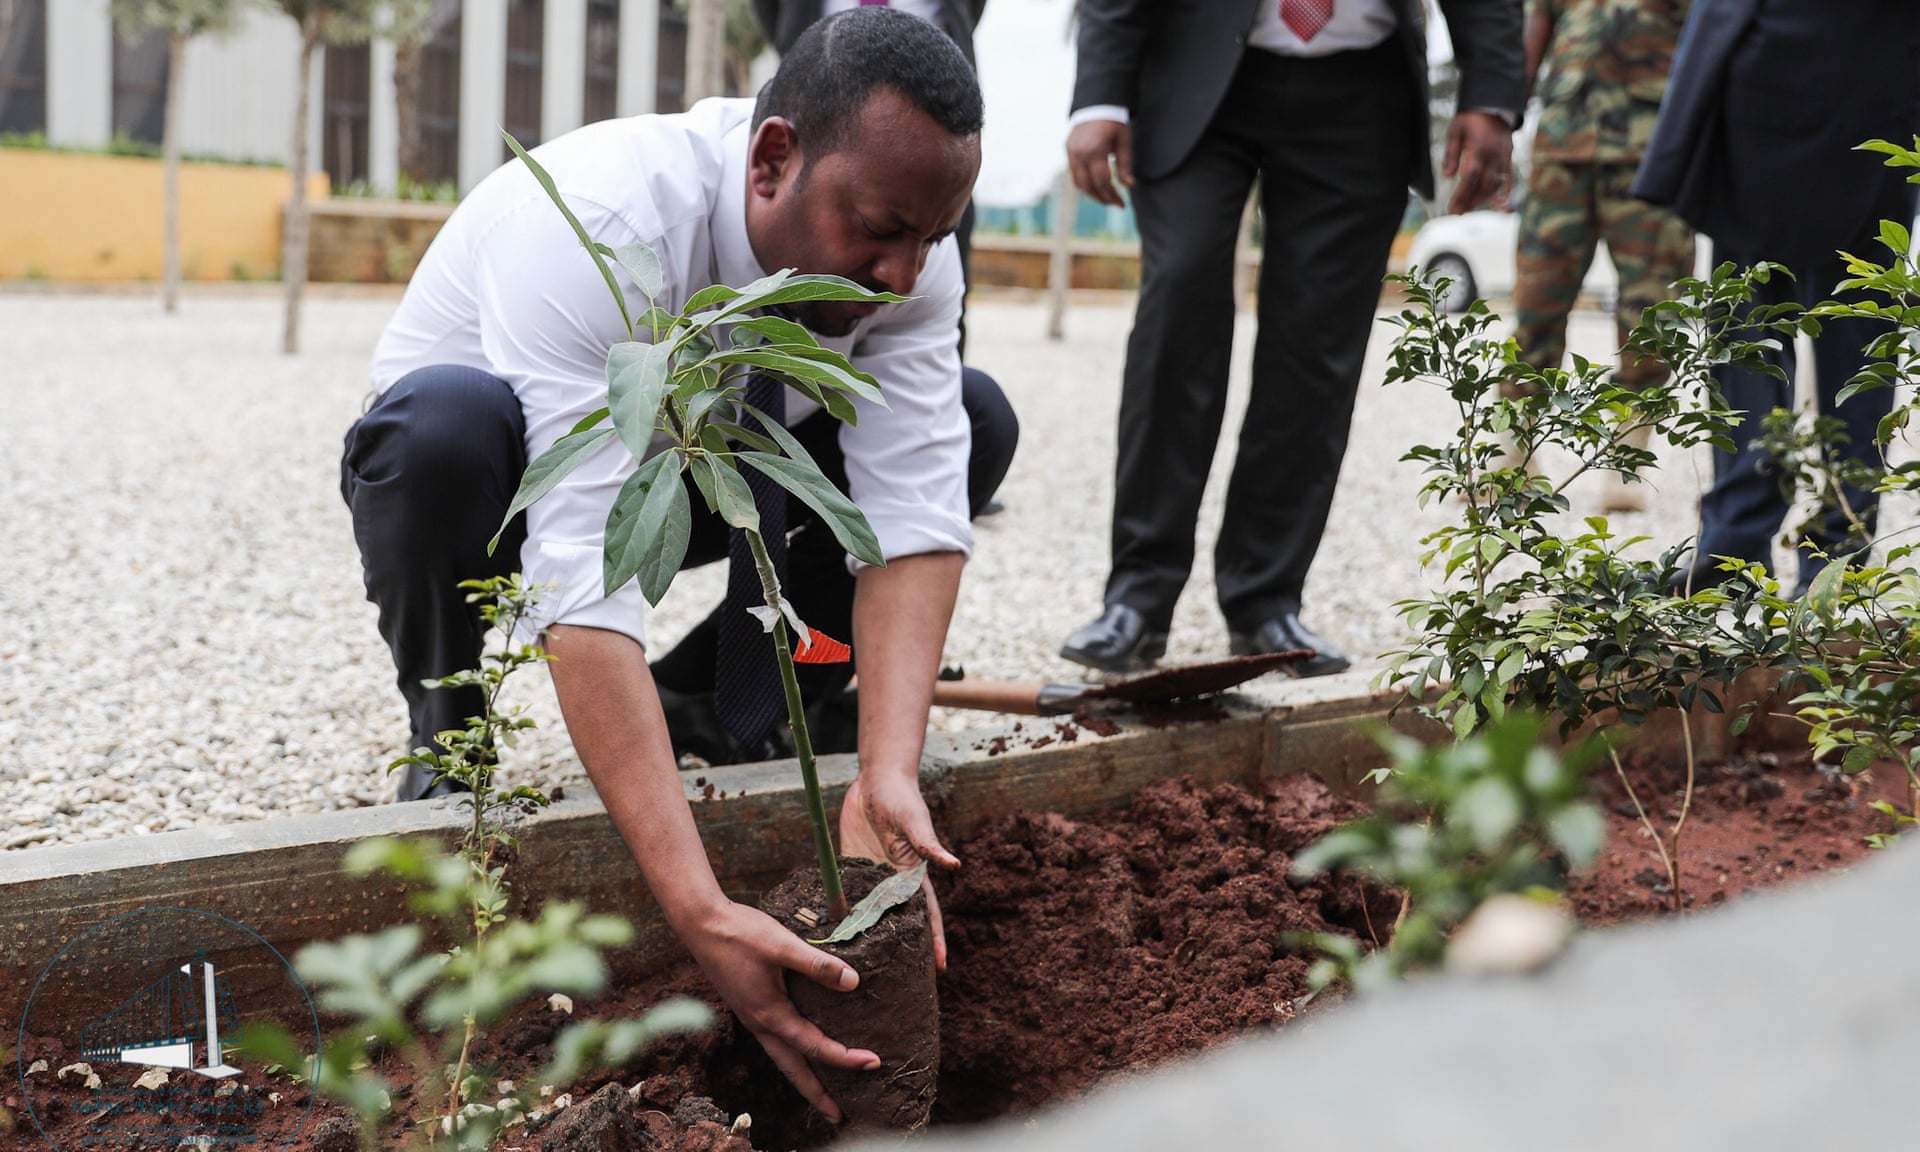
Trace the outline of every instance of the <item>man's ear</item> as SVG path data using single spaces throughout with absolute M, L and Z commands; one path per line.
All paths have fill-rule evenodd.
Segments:
M 804 163 L 797 135 L 791 122 L 782 117 L 768 117 L 755 130 L 749 149 L 749 186 L 756 195 L 772 199 L 790 176 L 796 176 Z

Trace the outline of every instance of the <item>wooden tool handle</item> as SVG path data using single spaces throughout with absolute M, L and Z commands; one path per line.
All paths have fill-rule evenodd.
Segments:
M 1044 715 L 1038 699 L 1046 685 L 1040 682 L 998 681 L 964 679 L 955 681 L 935 681 L 932 702 L 939 706 L 1028 715 Z

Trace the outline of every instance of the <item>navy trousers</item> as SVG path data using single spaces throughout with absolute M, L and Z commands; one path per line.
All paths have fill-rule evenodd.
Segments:
M 463 727 L 483 702 L 479 689 L 428 689 L 421 683 L 478 665 L 485 633 L 476 607 L 457 584 L 516 571 L 525 534 L 524 516 L 509 525 L 494 556 L 486 552 L 526 468 L 523 413 L 509 385 L 487 373 L 466 367 L 434 366 L 411 373 L 392 386 L 346 433 L 340 487 L 351 514 L 369 600 L 379 608 L 378 627 L 392 654 L 409 715 L 411 748 L 428 747 L 440 731 Z M 795 499 L 790 508 L 789 593 L 804 618 L 842 640 L 850 637 L 854 582 L 836 541 L 811 510 Z M 1009 468 L 1018 438 L 1018 422 L 1003 392 L 990 376 L 965 368 L 962 398 L 974 430 L 968 494 L 975 514 L 989 501 Z M 664 692 L 711 696 L 717 619 L 712 615 L 654 665 Z M 821 412 L 792 430 L 832 480 L 844 488 L 846 480 L 835 420 Z M 695 493 L 696 514 L 685 568 L 725 559 L 728 527 Z M 400 800 L 420 798 L 431 784 L 431 772 L 411 765 L 396 789 Z M 806 666 L 810 677 L 844 684 L 851 671 L 844 666 Z M 802 684 L 814 694 L 833 684 Z
M 1746 414 L 1732 435 L 1736 451 L 1714 450 L 1714 482 L 1701 501 L 1701 529 L 1693 585 L 1697 588 L 1717 583 L 1724 574 L 1714 571 L 1714 556 L 1728 556 L 1772 567 L 1773 541 L 1782 529 L 1793 495 L 1760 441 L 1765 417 L 1776 408 L 1792 409 L 1797 357 L 1793 343 L 1786 342 L 1766 358 L 1785 374 L 1784 381 L 1733 365 L 1718 366 L 1713 374 L 1729 408 Z M 1883 388 L 1856 394 L 1843 404 L 1835 403 L 1839 391 L 1867 365 L 1866 346 L 1888 329 L 1884 322 L 1852 318 L 1822 321 L 1822 332 L 1811 340 L 1818 413 L 1840 420 L 1847 440 L 1842 452 L 1850 459 L 1879 462 L 1875 438 L 1879 422 L 1892 409 L 1894 390 Z M 1805 539 L 1831 558 L 1867 547 L 1876 518 L 1877 496 L 1871 491 L 1850 486 L 1844 491 L 1849 506 L 1863 519 L 1868 536 L 1852 532 L 1846 515 L 1830 504 L 1805 533 Z M 1777 275 L 1757 289 L 1757 305 L 1795 301 L 1806 307 L 1830 297 L 1838 279 L 1837 260 L 1810 263 L 1820 270 L 1791 279 Z M 1803 589 L 1828 563 L 1803 546 L 1798 553 L 1796 579 Z M 1748 267 L 1768 254 L 1730 251 L 1716 245 L 1715 258 Z M 1877 223 L 1845 250 L 1863 254 L 1878 252 Z M 1895 209 L 1911 205 L 1910 198 L 1903 196 Z

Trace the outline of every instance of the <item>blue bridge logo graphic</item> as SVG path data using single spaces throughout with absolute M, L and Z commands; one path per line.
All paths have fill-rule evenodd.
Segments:
M 81 1049 L 85 1058 L 191 1071 L 215 1080 L 237 1075 L 241 1070 L 225 1063 L 223 1045 L 238 1041 L 239 1016 L 230 987 L 203 951 L 85 1026 L 81 1033 Z

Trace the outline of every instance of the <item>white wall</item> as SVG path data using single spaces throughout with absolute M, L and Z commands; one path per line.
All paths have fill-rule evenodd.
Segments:
M 288 162 L 291 152 L 290 135 L 295 108 L 300 46 L 297 24 L 282 14 L 246 6 L 237 29 L 225 37 L 202 36 L 190 43 L 187 55 L 181 131 L 183 151 L 235 159 Z M 314 60 L 314 94 L 309 109 L 311 164 L 319 166 L 318 132 L 321 121 L 320 93 L 324 69 L 324 52 Z
M 46 5 L 47 101 L 47 135 L 52 145 L 87 148 L 104 146 L 111 139 L 112 115 L 112 39 L 115 34 L 109 13 L 109 0 L 54 0 Z
M 541 130 L 542 140 L 551 140 L 581 125 L 584 117 L 587 0 L 545 0 L 543 36 Z
M 506 151 L 501 131 L 505 114 L 505 79 L 508 9 L 507 0 L 464 0 L 462 12 L 458 186 L 463 194 L 501 164 Z

